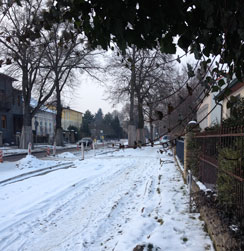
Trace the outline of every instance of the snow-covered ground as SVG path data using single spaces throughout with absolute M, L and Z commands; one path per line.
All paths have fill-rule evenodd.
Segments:
M 127 149 L 108 153 L 104 148 L 94 156 L 93 150 L 87 153 L 85 160 L 81 161 L 79 152 L 77 155 L 66 153 L 52 159 L 38 160 L 29 157 L 17 163 L 6 163 L 0 164 L 0 172 L 1 180 L 41 168 L 72 162 L 72 168 L 58 170 L 42 175 L 27 178 L 14 183 L 0 185 L 0 250 L 8 251 L 23 250 L 45 250 L 100 251 L 104 250 L 125 251 L 131 251 L 138 245 L 148 245 L 155 248 L 147 250 L 185 250 L 189 251 L 214 250 L 211 240 L 204 230 L 204 224 L 199 218 L 199 214 L 189 213 L 188 196 L 187 188 L 183 183 L 180 173 L 174 163 L 173 158 L 165 153 L 161 154 L 157 151 L 159 147 L 140 149 Z
M 0 149 L 2 152 L 4 156 L 20 154 L 26 154 L 28 153 L 28 149 L 20 149 L 16 146 L 3 146 L 5 147 L 0 147 Z M 33 149 L 32 152 L 37 152 L 45 150 L 47 150 L 48 146 L 51 150 L 53 147 L 53 145 L 35 144 Z M 76 147 L 76 144 L 66 144 L 64 147 L 58 146 L 55 148 L 58 149 L 72 148 Z

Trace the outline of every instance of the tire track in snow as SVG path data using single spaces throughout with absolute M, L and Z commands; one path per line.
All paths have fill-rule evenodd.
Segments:
M 86 178 L 72 184 L 72 185 L 56 194 L 54 196 L 42 201 L 28 210 L 21 213 L 15 217 L 15 221 L 10 225 L 5 225 L 0 231 L 1 239 L 0 246 L 0 250 L 14 250 L 11 244 L 21 247 L 20 251 L 21 250 L 29 250 L 23 247 L 27 244 L 28 247 L 29 239 L 36 230 L 37 229 L 44 232 L 51 226 L 49 225 L 56 226 L 55 221 L 61 220 L 59 219 L 63 217 L 63 215 L 59 213 L 65 211 L 65 209 L 70 207 L 70 203 L 73 201 L 74 205 L 77 197 L 79 197 L 79 200 L 84 200 L 88 199 L 90 195 L 98 189 L 104 183 L 104 179 L 99 177 L 99 175 L 95 175 L 86 180 Z M 114 170 L 111 175 L 107 175 L 107 179 L 113 179 L 113 177 L 119 174 L 123 170 Z M 56 203 L 55 209 L 53 210 L 48 209 L 48 204 L 52 203 Z M 26 238 L 29 235 L 30 237 Z
M 75 203 L 81 205 L 80 209 L 73 212 L 72 215 L 66 215 L 64 219 L 59 218 L 53 219 L 53 225 L 49 225 L 47 232 L 43 234 L 39 241 L 32 243 L 32 250 L 35 250 L 35 247 L 45 250 L 102 250 L 100 244 L 104 242 L 108 246 L 114 235 L 122 234 L 121 226 L 130 220 L 135 211 L 141 211 L 141 198 L 145 191 L 146 181 L 150 175 L 153 161 L 146 156 L 131 160 L 127 163 L 125 162 L 126 167 L 115 174 L 108 177 L 101 183 L 96 185 L 94 189 L 91 189 L 89 194 L 86 199 L 82 198 L 78 198 L 72 202 L 70 201 L 71 205 Z M 44 240 L 49 239 L 48 243 L 43 243 L 42 239 Z M 45 238 L 47 233 L 50 238 Z M 114 242 L 111 242 L 111 246 L 113 246 Z M 68 226 L 66 229 L 62 226 Z M 27 247 L 25 250 L 30 250 Z M 156 160 L 154 164 L 158 162 Z

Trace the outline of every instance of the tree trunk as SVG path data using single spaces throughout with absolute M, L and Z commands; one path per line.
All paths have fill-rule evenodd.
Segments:
M 55 141 L 57 146 L 62 146 L 64 145 L 63 138 L 63 131 L 61 122 L 62 116 L 62 110 L 61 99 L 59 87 L 58 83 L 56 83 L 56 99 L 57 97 L 56 103 L 57 101 L 56 106 L 57 113 L 56 116 L 56 124 L 55 137 Z
M 129 125 L 128 128 L 128 146 L 132 146 L 130 147 L 134 146 L 136 139 L 136 126 L 134 125 Z
M 24 149 L 28 149 L 28 144 L 31 143 L 33 149 L 33 143 L 32 124 L 31 109 L 30 105 L 31 95 L 31 89 L 29 88 L 28 81 L 28 71 L 26 67 L 25 66 L 22 70 L 23 74 L 22 79 L 23 99 L 24 99 L 23 110 L 23 123 L 20 141 L 20 148 Z
M 55 137 L 55 141 L 57 146 L 63 146 L 64 145 L 63 138 L 63 132 L 62 128 L 56 128 Z
M 142 145 L 146 143 L 145 138 L 145 133 L 144 128 L 138 128 L 136 131 L 136 136 L 138 145 L 141 144 L 142 144 Z
M 145 144 L 146 140 L 145 141 L 144 125 L 144 121 L 143 108 L 142 101 L 139 95 L 141 94 L 138 93 L 138 121 L 137 138 L 137 143 Z
M 133 47 L 133 61 L 131 67 L 131 71 L 130 88 L 130 117 L 128 129 L 128 146 L 134 146 L 134 142 L 136 141 L 136 130 L 134 116 L 134 105 L 135 87 L 135 83 L 136 79 L 135 72 L 135 47 Z
M 20 142 L 20 148 L 24 149 L 28 149 L 28 144 L 31 143 L 33 148 L 33 136 L 32 131 L 31 118 L 30 107 L 28 102 L 27 102 L 28 104 L 24 104 L 23 117 L 23 123 L 21 135 Z
M 150 138 L 153 142 L 154 138 L 153 123 L 152 118 L 152 108 L 149 104 L 149 119 L 150 133 Z

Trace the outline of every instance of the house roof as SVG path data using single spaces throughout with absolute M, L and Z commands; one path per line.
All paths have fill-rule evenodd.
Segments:
M 68 110 L 73 111 L 77 113 L 84 114 L 81 112 L 77 111 L 73 109 L 71 109 L 67 107 L 65 108 L 64 106 L 63 110 Z
M 56 111 L 49 109 L 47 108 L 49 107 L 47 107 L 43 105 L 43 106 L 40 107 L 39 110 L 45 112 L 56 114 Z M 31 99 L 30 104 L 31 107 L 34 108 L 37 106 L 37 101 L 35 99 Z
M 219 100 L 223 100 L 226 96 L 232 95 L 230 94 L 236 91 L 242 87 L 244 86 L 244 82 L 241 82 L 237 79 L 235 79 L 231 81 L 229 85 L 228 85 L 221 91 L 215 96 L 215 99 Z M 227 93 L 226 90 L 229 90 Z
M 17 80 L 5 74 L 1 73 L 0 72 L 0 77 L 2 77 L 10 79 L 12 81 L 17 81 Z

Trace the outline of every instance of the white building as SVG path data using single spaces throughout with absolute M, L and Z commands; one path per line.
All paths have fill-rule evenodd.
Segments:
M 210 127 L 221 123 L 221 105 L 216 105 L 214 93 L 210 93 L 209 96 L 205 97 L 202 103 L 201 103 L 197 112 L 197 122 L 198 122 L 201 129 L 203 130 L 207 127 Z
M 34 116 L 32 119 L 32 129 L 34 132 L 34 142 L 41 143 L 52 143 L 54 138 L 55 131 L 56 117 L 56 111 L 51 110 L 46 108 L 47 107 L 42 107 Z

